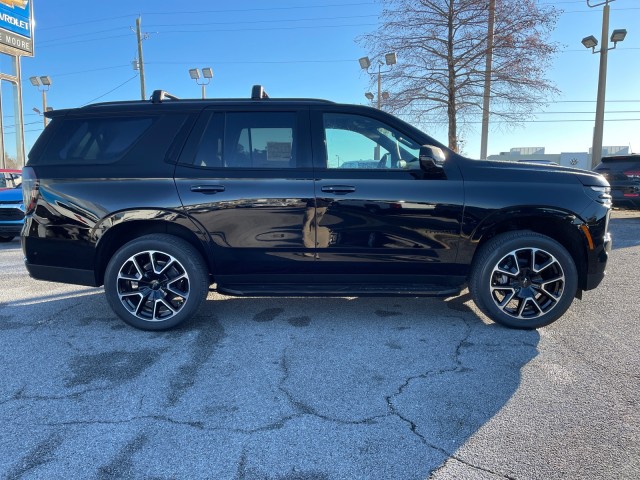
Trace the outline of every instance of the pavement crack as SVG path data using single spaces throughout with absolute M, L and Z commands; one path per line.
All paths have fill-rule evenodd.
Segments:
M 61 422 L 47 423 L 41 425 L 53 427 L 87 425 L 120 425 L 142 420 L 148 420 L 161 421 L 175 425 L 186 426 L 202 430 L 207 430 L 204 426 L 203 422 L 195 421 L 182 421 L 176 420 L 170 417 L 157 415 L 146 415 L 142 416 L 138 416 L 127 419 L 117 420 L 78 420 Z
M 370 425 L 375 423 L 379 419 L 388 417 L 390 415 L 379 415 L 356 420 L 347 420 L 328 416 L 321 413 L 311 406 L 296 398 L 285 386 L 290 376 L 290 372 L 286 350 L 282 354 L 279 364 L 284 375 L 280 381 L 278 388 L 284 395 L 287 400 L 294 408 L 298 413 L 285 417 L 286 421 L 306 415 L 315 417 L 322 420 L 343 425 Z
M 76 399 L 86 394 L 101 391 L 109 390 L 109 388 L 104 387 L 87 389 L 62 395 L 25 395 L 26 386 L 23 386 L 16 391 L 10 398 L 0 401 L 0 405 L 12 402 L 23 401 L 45 401 L 68 400 Z
M 470 468 L 484 472 L 493 475 L 497 477 L 502 478 L 509 480 L 517 480 L 517 478 L 510 475 L 504 474 L 490 470 L 490 469 L 471 464 L 460 457 L 455 455 L 449 455 L 447 459 L 437 468 L 430 472 L 429 479 L 433 478 L 440 470 L 444 469 L 448 462 L 452 459 Z

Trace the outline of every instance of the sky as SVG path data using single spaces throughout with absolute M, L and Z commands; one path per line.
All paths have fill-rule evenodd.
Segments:
M 140 80 L 132 66 L 137 54 L 135 19 L 140 16 L 145 39 L 143 43 L 147 97 L 157 88 L 185 98 L 199 98 L 201 89 L 189 76 L 188 69 L 211 67 L 215 76 L 207 88 L 207 97 L 249 97 L 252 84 L 262 84 L 271 97 L 307 97 L 367 105 L 364 93 L 369 89 L 369 75 L 360 69 L 357 59 L 369 54 L 355 38 L 376 29 L 381 8 L 377 0 L 237 0 L 233 2 L 214 0 L 171 1 L 167 0 L 110 0 L 106 2 L 79 0 L 32 0 L 35 21 L 34 36 L 35 57 L 22 59 L 25 140 L 27 152 L 42 129 L 42 118 L 32 110 L 42 106 L 41 93 L 27 81 L 30 76 L 51 76 L 52 85 L 47 95 L 48 105 L 56 109 L 81 106 L 93 102 L 140 99 Z M 546 153 L 587 152 L 592 143 L 600 55 L 594 55 L 580 44 L 582 38 L 592 34 L 599 40 L 602 26 L 602 7 L 588 8 L 586 0 L 539 0 L 544 4 L 552 3 L 564 11 L 550 39 L 564 45 L 547 74 L 562 92 L 546 107 L 538 110 L 534 118 L 518 126 L 495 123 L 490 125 L 488 151 L 490 155 L 520 147 L 546 147 Z M 604 134 L 603 145 L 631 146 L 632 151 L 640 153 L 640 0 L 615 0 L 611 5 L 610 29 L 625 28 L 628 32 L 627 38 L 609 53 Z M 480 155 L 480 124 L 473 124 L 462 133 L 463 153 L 474 159 Z M 421 128 L 446 145 L 447 134 L 445 126 L 425 125 Z

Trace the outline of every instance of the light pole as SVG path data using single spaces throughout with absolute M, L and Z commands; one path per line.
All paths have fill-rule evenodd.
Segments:
M 195 80 L 198 85 L 201 85 L 202 91 L 202 99 L 206 99 L 206 93 L 205 86 L 208 85 L 213 77 L 213 70 L 209 67 L 205 67 L 207 68 L 202 68 L 202 75 L 203 79 L 202 82 L 199 81 L 200 77 L 200 71 L 197 67 L 189 70 L 190 77 Z
M 597 40 L 593 35 L 583 38 L 582 43 L 586 48 L 592 49 L 592 53 L 600 53 L 600 58 L 595 123 L 593 137 L 591 167 L 593 168 L 600 162 L 602 154 L 603 134 L 605 100 L 608 51 L 616 48 L 617 44 L 625 39 L 627 31 L 623 29 L 616 29 L 612 34 L 610 39 L 614 44 L 613 48 L 608 46 L 609 36 L 608 32 L 609 28 L 609 20 L 610 6 L 608 4 L 616 0 L 607 0 L 593 5 L 587 0 L 587 6 L 593 8 L 604 4 L 603 13 L 602 31 L 601 40 L 602 44 L 600 50 L 596 51 L 595 48 L 598 44 Z
M 381 81 L 381 77 L 382 73 L 386 73 L 390 70 L 382 71 L 381 68 L 385 64 L 391 67 L 397 63 L 397 57 L 395 52 L 391 52 L 384 55 L 385 59 L 384 63 L 380 60 L 378 60 L 377 85 L 377 108 L 381 110 L 382 100 L 388 98 L 388 92 L 382 92 Z M 369 57 L 363 57 L 359 59 L 360 67 L 371 75 L 372 74 L 369 70 L 371 63 Z M 368 91 L 365 95 L 369 100 L 373 101 L 373 94 Z
M 389 96 L 388 92 L 382 92 L 381 81 L 382 73 L 386 73 L 390 70 L 382 71 L 381 69 L 385 63 L 390 67 L 397 63 L 397 57 L 395 51 L 384 54 L 385 60 L 384 64 L 381 60 L 378 60 L 377 85 L 377 109 L 382 110 L 382 99 L 387 100 Z M 361 68 L 371 75 L 373 74 L 369 70 L 371 63 L 370 58 L 365 56 L 359 59 L 359 63 Z M 376 145 L 374 149 L 374 160 L 379 161 L 380 159 L 380 146 Z M 372 92 L 366 92 L 365 96 L 369 101 L 373 102 L 374 96 Z
M 42 92 L 42 103 L 43 107 L 42 111 L 44 120 L 44 127 L 46 127 L 48 123 L 48 119 L 44 114 L 48 111 L 47 104 L 46 93 L 49 89 L 52 83 L 50 76 L 42 76 L 38 77 L 34 76 L 29 78 L 32 85 L 38 88 L 38 90 Z

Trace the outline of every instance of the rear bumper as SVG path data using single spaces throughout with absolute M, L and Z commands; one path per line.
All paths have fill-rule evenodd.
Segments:
M 99 286 L 96 281 L 93 270 L 85 270 L 52 266 L 37 265 L 31 264 L 25 261 L 25 266 L 31 277 L 38 280 L 80 285 L 94 287 Z

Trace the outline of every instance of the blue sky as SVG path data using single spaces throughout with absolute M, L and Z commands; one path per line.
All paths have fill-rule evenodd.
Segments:
M 368 53 L 354 41 L 357 36 L 375 29 L 380 6 L 375 0 L 261 0 L 238 0 L 234 2 L 207 0 L 180 2 L 165 0 L 111 0 L 104 2 L 81 0 L 34 0 L 35 24 L 35 57 L 22 60 L 26 142 L 28 151 L 41 129 L 41 119 L 32 111 L 33 107 L 41 108 L 41 94 L 27 82 L 30 76 L 50 75 L 53 83 L 47 100 L 55 108 L 77 107 L 92 101 L 105 101 L 140 98 L 140 84 L 131 64 L 136 56 L 135 18 L 141 14 L 143 30 L 149 37 L 143 42 L 147 95 L 154 89 L 163 89 L 182 97 L 199 97 L 200 89 L 189 76 L 188 68 L 213 67 L 214 77 L 206 92 L 209 97 L 247 97 L 252 84 L 261 83 L 272 97 L 313 97 L 348 103 L 367 104 L 368 76 L 360 70 L 357 60 Z M 559 0 L 553 3 L 565 11 L 551 37 L 565 46 L 551 67 L 549 75 L 562 92 L 553 104 L 539 111 L 534 121 L 515 127 L 494 123 L 490 129 L 489 154 L 496 154 L 514 147 L 545 146 L 547 153 L 587 151 L 592 142 L 599 57 L 581 46 L 580 39 L 591 34 L 600 39 L 602 8 L 588 8 L 585 0 Z M 628 36 L 609 56 L 604 145 L 631 145 L 634 152 L 640 151 L 640 0 L 616 0 L 611 5 L 610 29 L 627 28 Z M 468 156 L 478 157 L 480 148 L 480 125 L 473 125 L 463 133 L 464 151 Z M 440 125 L 422 127 L 431 135 L 446 143 L 446 130 Z

